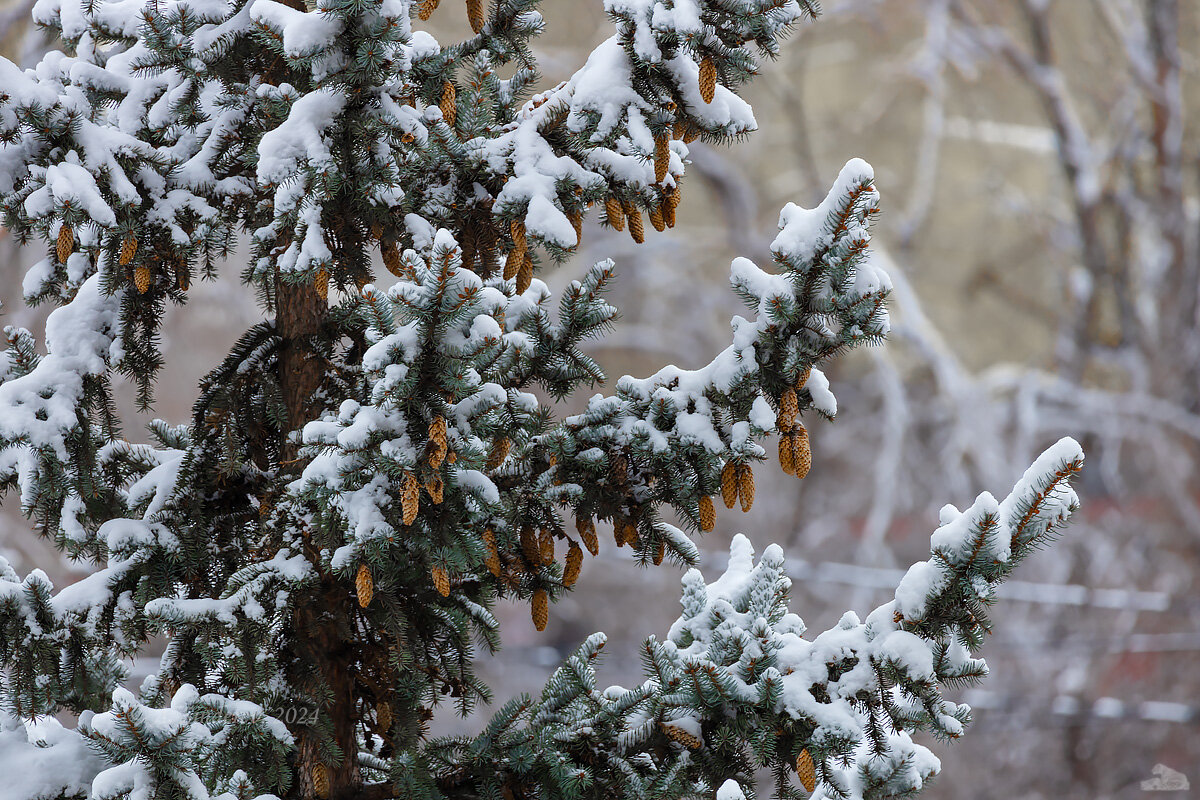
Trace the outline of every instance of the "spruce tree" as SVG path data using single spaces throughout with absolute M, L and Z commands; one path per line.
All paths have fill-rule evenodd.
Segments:
M 738 258 L 730 282 L 750 311 L 733 319 L 732 344 L 699 371 L 668 366 L 647 379 L 622 378 L 573 417 L 558 414 L 532 392 L 560 399 L 605 377 L 582 347 L 617 319 L 603 293 L 617 277 L 612 261 L 595 264 L 554 303 L 540 274 L 576 251 L 586 213 L 640 241 L 674 223 L 690 141 L 726 142 L 756 128 L 740 90 L 815 4 L 804 0 L 605 0 L 615 31 L 571 78 L 542 92 L 530 42 L 544 27 L 535 0 L 319 0 L 314 8 L 296 0 L 39 0 L 33 14 L 65 44 L 30 71 L 0 61 L 0 183 L 6 227 L 23 240 L 44 239 L 48 252 L 23 281 L 27 301 L 51 303 L 43 351 L 29 332 L 9 326 L 0 385 L 0 476 L 40 533 L 95 571 L 57 591 L 39 569 L 22 578 L 0 557 L 1 762 L 37 765 L 5 789 L 26 798 L 484 800 L 752 797 L 755 770 L 772 769 L 780 797 L 879 798 L 916 794 L 939 765 L 913 732 L 958 737 L 970 713 L 940 691 L 985 675 L 979 649 L 994 588 L 1027 555 L 1053 537 L 1077 504 L 1069 483 L 1083 459 L 1069 439 L 1046 451 L 1002 502 L 984 492 L 966 511 L 945 507 L 929 559 L 910 568 L 891 602 L 811 638 L 788 605 L 783 553 L 735 538 L 727 572 L 709 585 L 694 568 L 683 579 L 682 616 L 665 637 L 645 640 L 643 684 L 600 690 L 594 669 L 605 638 L 595 633 L 552 675 L 541 695 L 503 703 L 476 738 L 431 739 L 426 725 L 439 702 L 468 712 L 490 697 L 472 662 L 501 643 L 492 608 L 500 597 L 527 602 L 538 630 L 607 531 L 646 565 L 697 563 L 692 534 L 714 528 L 714 497 L 749 512 L 766 440 L 776 439 L 781 467 L 803 479 L 812 461 L 804 418 L 833 418 L 837 406 L 821 366 L 837 355 L 886 336 L 888 277 L 868 261 L 868 224 L 880 201 L 868 164 L 849 162 L 819 208 L 784 207 L 770 271 Z M 152 407 L 163 312 L 238 259 L 265 312 L 202 381 L 190 420 L 151 423 L 148 444 L 125 439 L 111 397 L 114 376 L 134 381 L 143 407 Z M 124 662 L 154 639 L 167 643 L 158 669 L 133 692 Z M 420 24 L 434 14 L 467 13 L 473 36 L 441 44 Z M 61 710 L 79 714 L 75 729 L 48 718 Z M 387 289 L 375 286 L 378 263 L 396 278 Z

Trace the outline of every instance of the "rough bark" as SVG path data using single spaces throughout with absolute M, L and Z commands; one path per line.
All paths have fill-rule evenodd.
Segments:
M 311 595 L 297 603 L 293 631 L 295 637 L 287 657 L 298 684 L 321 692 L 329 701 L 320 711 L 340 753 L 337 763 L 324 763 L 328 775 L 331 800 L 349 800 L 358 796 L 362 780 L 357 764 L 355 683 L 352 669 L 353 655 L 349 632 L 352 599 L 334 576 L 325 573 Z M 324 376 L 323 359 L 314 351 L 314 343 L 328 309 L 327 301 L 312 284 L 290 284 L 276 280 L 276 327 L 280 338 L 279 381 L 286 409 L 288 430 L 295 431 L 322 412 L 319 392 Z M 315 731 L 301 727 L 297 733 L 296 781 L 290 796 L 307 800 L 322 797 L 314 785 L 314 767 L 323 762 Z M 291 441 L 284 446 L 283 472 L 297 472 L 297 443 Z

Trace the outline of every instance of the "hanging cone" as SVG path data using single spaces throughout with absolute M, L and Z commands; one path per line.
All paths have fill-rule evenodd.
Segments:
M 450 592 L 450 580 L 446 571 L 439 566 L 434 566 L 431 570 L 431 574 L 435 588 L 441 596 L 448 597 Z
M 582 241 L 583 212 L 579 210 L 574 210 L 567 213 L 568 218 L 571 223 L 576 235 L 576 246 L 581 245 Z
M 72 228 L 65 220 L 60 226 L 57 238 L 56 247 L 56 254 L 57 258 L 60 263 L 65 263 L 73 251 L 74 243 L 74 236 Z
M 418 13 L 419 20 L 427 21 L 436 10 L 441 0 L 422 0 Z
M 525 226 L 522 220 L 513 219 L 510 223 L 510 234 L 513 241 L 515 250 L 523 253 L 527 250 L 528 244 Z
M 456 120 L 457 109 L 456 100 L 456 90 L 454 85 L 451 81 L 446 81 L 443 86 L 442 96 L 439 105 L 444 120 L 449 127 L 454 127 Z
M 484 5 L 483 0 L 466 0 L 467 15 L 469 23 L 474 33 L 479 34 L 483 29 L 485 20 Z
M 330 781 L 327 767 L 323 764 L 314 764 L 311 769 L 311 776 L 314 793 L 321 800 L 328 800 L 330 793 Z
M 625 215 L 621 204 L 616 198 L 610 197 L 605 202 L 606 219 L 608 226 L 617 231 L 623 231 L 625 227 Z
M 660 209 L 664 223 L 667 228 L 672 228 L 676 225 L 675 206 L 670 200 L 668 196 L 663 199 Z
M 134 282 L 139 294 L 144 294 L 148 291 L 151 281 L 151 272 L 149 266 L 142 264 L 134 269 Z
M 429 479 L 425 485 L 426 492 L 428 493 L 434 505 L 440 505 L 444 499 L 444 483 L 440 473 L 434 473 Z
M 502 276 L 504 280 L 510 280 L 516 277 L 524 260 L 525 254 L 524 250 L 519 251 L 514 249 L 507 255 Z
M 401 256 L 395 243 L 391 241 L 381 242 L 381 250 L 382 260 L 385 267 L 390 273 L 399 278 L 405 278 L 409 277 L 404 270 L 402 266 Z
M 798 479 L 803 479 L 808 473 L 811 467 L 812 460 L 811 447 L 808 433 L 803 424 L 797 422 L 797 427 L 792 434 L 792 441 L 793 459 L 795 466 L 795 474 Z
M 355 582 L 357 600 L 361 608 L 365 608 L 372 602 L 374 591 L 373 578 L 370 570 L 366 564 L 361 564 L 357 572 Z
M 322 266 L 315 275 L 313 285 L 318 296 L 325 300 L 328 298 L 329 284 L 329 272 Z
M 640 244 L 644 242 L 644 228 L 640 210 L 636 205 L 630 202 L 623 204 L 631 236 L 636 243 Z
M 736 464 L 731 461 L 727 461 L 721 473 L 721 489 L 722 499 L 727 508 L 732 509 L 737 502 L 738 494 L 738 469 Z
M 665 541 L 660 540 L 657 545 L 653 560 L 653 564 L 657 566 L 661 565 L 665 557 L 666 548 Z
M 583 553 L 577 542 L 571 542 L 566 556 L 562 582 L 565 588 L 571 588 L 575 583 L 580 575 L 583 558 Z
M 655 140 L 654 166 L 656 183 L 662 183 L 665 179 L 668 173 L 670 153 L 669 144 L 669 137 L 665 131 L 657 136 Z
M 810 793 L 814 791 L 816 784 L 815 764 L 808 749 L 803 749 L 797 757 L 795 766 L 800 781 L 806 791 Z
M 187 291 L 190 284 L 190 275 L 186 261 L 181 258 L 176 260 L 174 267 L 175 273 L 175 281 L 180 291 Z
M 780 431 L 786 431 L 791 430 L 799 413 L 798 400 L 795 389 L 789 388 L 783 392 L 780 399 L 779 408 L 779 417 L 777 421 L 777 426 Z
M 717 74 L 715 64 L 711 57 L 705 56 L 701 62 L 699 69 L 699 86 L 701 97 L 706 104 L 711 103 L 714 98 Z
M 527 524 L 520 529 L 519 540 L 523 555 L 526 561 L 533 566 L 537 566 L 540 562 L 540 549 L 538 541 L 532 527 Z
M 743 464 L 739 470 L 738 481 L 738 492 L 741 502 L 741 508 L 744 513 L 749 511 L 753 504 L 755 489 L 752 469 L 749 464 Z
M 581 540 L 589 552 L 594 556 L 598 554 L 599 544 L 594 522 L 590 517 L 577 517 L 576 522 L 577 531 Z
M 658 231 L 663 231 L 666 227 L 666 223 L 662 211 L 662 205 L 655 206 L 650 212 L 649 217 L 652 226 Z
M 555 556 L 554 539 L 549 529 L 543 527 L 540 531 L 538 540 L 539 548 L 540 564 L 547 567 L 555 562 Z
M 436 470 L 440 467 L 448 451 L 447 422 L 443 416 L 437 414 L 431 422 L 428 428 L 428 436 L 430 444 L 429 461 L 431 467 Z
M 495 538 L 494 532 L 490 529 L 486 529 L 482 537 L 487 550 L 487 554 L 485 560 L 485 565 L 491 574 L 496 577 L 499 577 L 501 572 L 501 564 Z
M 780 434 L 778 446 L 778 454 L 781 467 L 785 474 L 791 475 L 795 474 L 795 465 L 793 452 L 793 443 L 791 435 L 785 432 Z
M 130 264 L 135 256 L 138 248 L 138 241 L 135 235 L 131 233 L 123 240 L 119 253 L 118 262 L 120 266 L 126 266 Z
M 543 589 L 536 589 L 533 595 L 531 605 L 531 614 L 536 630 L 540 632 L 545 630 L 548 620 L 548 593 Z
M 411 525 L 415 519 L 419 510 L 419 483 L 415 475 L 410 472 L 406 472 L 401 495 L 402 520 L 404 525 Z
M 379 731 L 384 734 L 388 733 L 391 729 L 393 718 L 390 704 L 383 702 L 379 702 L 376 708 L 376 718 Z
M 701 531 L 706 532 L 710 532 L 715 529 L 716 515 L 714 504 L 711 497 L 707 495 L 703 495 L 700 499 L 699 504 L 699 522 Z
M 499 437 L 494 442 L 485 466 L 486 471 L 492 471 L 500 467 L 507 458 L 511 448 L 511 441 L 506 437 Z
M 516 283 L 515 287 L 517 294 L 522 294 L 528 289 L 531 283 L 533 274 L 533 262 L 531 253 L 526 249 L 520 269 L 517 274 Z

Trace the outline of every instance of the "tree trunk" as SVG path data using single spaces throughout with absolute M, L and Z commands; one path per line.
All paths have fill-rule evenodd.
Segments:
M 328 797 L 332 800 L 347 800 L 356 796 L 362 783 L 357 761 L 355 685 L 352 667 L 352 643 L 348 639 L 352 609 L 346 587 L 329 574 L 323 574 L 311 596 L 298 599 L 294 616 L 294 641 L 286 656 L 289 671 L 299 685 L 315 690 L 314 678 L 330 701 L 318 711 L 318 728 L 325 727 L 341 753 L 335 764 L 323 759 L 317 729 L 297 727 L 297 773 L 290 797 L 305 800 Z M 279 360 L 279 382 L 287 417 L 287 428 L 294 432 L 321 413 L 320 390 L 324 376 L 323 359 L 315 352 L 314 343 L 328 309 L 326 298 L 320 295 L 312 284 L 289 284 L 276 279 L 276 327 L 281 340 Z M 285 443 L 281 473 L 298 472 L 298 442 Z M 321 767 L 329 784 L 328 796 L 319 791 L 316 782 Z

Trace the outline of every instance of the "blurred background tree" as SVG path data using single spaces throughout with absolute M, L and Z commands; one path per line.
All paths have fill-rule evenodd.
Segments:
M 1000 640 L 989 651 L 993 675 L 985 690 L 965 691 L 977 720 L 927 797 L 988 796 L 1137 797 L 1157 762 L 1185 771 L 1200 761 L 1200 672 L 1191 667 L 1200 648 L 1200 483 L 1196 471 L 1200 426 L 1200 138 L 1196 130 L 1200 7 L 1180 0 L 835 0 L 754 86 L 750 96 L 762 129 L 752 147 L 719 152 L 693 143 L 692 185 L 674 230 L 636 248 L 625 235 L 593 227 L 573 262 L 549 277 L 557 289 L 602 255 L 615 257 L 621 274 L 613 297 L 624 323 L 592 353 L 610 374 L 642 373 L 665 358 L 690 368 L 727 339 L 726 319 L 736 306 L 723 282 L 731 255 L 764 259 L 774 209 L 788 200 L 812 204 L 837 166 L 854 154 L 872 161 L 885 201 L 873 249 L 894 278 L 892 345 L 838 363 L 842 420 L 811 432 L 821 468 L 799 485 L 772 469 L 763 476 L 756 515 L 724 517 L 718 531 L 744 530 L 760 547 L 784 535 L 794 582 L 792 607 L 818 628 L 847 605 L 865 611 L 884 599 L 905 565 L 923 552 L 938 502 L 968 503 L 974 487 L 1009 484 L 1043 446 L 1067 433 L 1082 439 L 1091 461 L 1081 488 L 1086 508 L 1059 547 L 1031 563 L 996 611 Z M 543 684 L 546 671 L 593 629 L 610 634 L 604 678 L 626 682 L 640 673 L 636 646 L 644 631 L 665 627 L 674 617 L 678 585 L 665 571 L 590 570 L 536 639 L 519 607 L 500 657 L 480 666 L 499 698 Z M 160 415 L 184 419 L 197 379 L 258 312 L 232 281 L 196 284 L 192 301 L 205 315 L 181 315 L 167 324 L 168 368 L 159 382 Z M 553 83 L 609 30 L 601 2 L 545 0 L 548 33 L 539 42 L 547 83 Z M 31 3 L 21 0 L 0 11 L 5 55 L 32 63 L 52 42 L 26 24 Z M 0 528 L 0 551 L 22 570 L 61 557 L 6 516 Z M 19 309 L 20 276 L 33 257 L 4 242 L 2 300 Z M 718 569 L 727 542 L 714 535 L 703 543 Z M 675 328 L 648 335 L 650 316 L 676 319 Z M 4 320 L 38 329 L 36 312 L 20 311 Z M 477 723 L 438 719 L 442 731 Z M 123 413 L 137 416 L 130 386 Z M 71 565 L 63 562 L 55 583 L 70 579 Z M 466 25 L 451 13 L 437 24 Z

